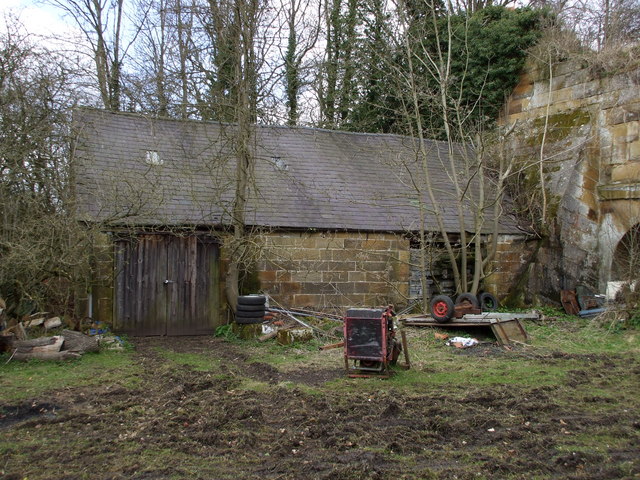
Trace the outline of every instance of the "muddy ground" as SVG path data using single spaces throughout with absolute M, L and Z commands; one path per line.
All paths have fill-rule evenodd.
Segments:
M 33 451 L 5 449 L 0 460 L 4 478 L 99 479 L 254 479 L 435 479 L 518 478 L 601 479 L 640 478 L 640 416 L 634 405 L 622 404 L 601 392 L 613 388 L 620 375 L 640 377 L 640 361 L 632 356 L 586 356 L 581 368 L 569 372 L 566 385 L 522 387 L 501 384 L 470 388 L 463 385 L 404 388 L 401 383 L 363 379 L 341 382 L 345 374 L 336 361 L 304 370 L 282 369 L 248 359 L 241 344 L 210 337 L 138 339 L 135 343 L 135 360 L 143 366 L 136 388 L 107 386 L 62 389 L 49 396 L 14 405 L 1 404 L 5 415 L 0 420 L 0 434 L 23 443 L 32 438 Z M 215 371 L 205 372 L 167 360 L 159 351 L 201 352 L 221 359 Z M 517 355 L 522 353 L 496 348 L 479 348 L 459 355 Z M 541 369 L 567 360 L 564 354 L 540 358 Z M 567 401 L 572 388 L 579 392 L 573 401 Z M 357 382 L 369 382 L 363 390 Z

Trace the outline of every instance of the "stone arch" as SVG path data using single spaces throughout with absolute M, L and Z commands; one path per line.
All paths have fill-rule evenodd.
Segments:
M 603 214 L 600 218 L 598 248 L 597 254 L 599 258 L 599 288 L 601 292 L 606 291 L 608 283 L 612 281 L 620 281 L 616 278 L 620 272 L 620 258 L 626 257 L 625 252 L 629 247 L 632 239 L 638 237 L 638 230 L 640 223 L 640 200 L 618 200 L 601 203 Z
M 623 236 L 617 244 L 614 251 L 611 266 L 610 279 L 614 281 L 627 281 L 636 279 L 640 277 L 640 223 L 635 223 Z

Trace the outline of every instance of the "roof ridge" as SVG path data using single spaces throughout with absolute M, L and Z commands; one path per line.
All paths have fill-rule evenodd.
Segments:
M 188 119 L 175 118 L 140 112 L 114 111 L 99 108 L 90 106 L 77 106 L 75 110 L 89 111 L 91 112 L 136 118 L 142 120 L 154 120 L 172 123 L 193 123 L 202 125 L 205 124 L 231 127 L 237 125 L 236 123 L 213 120 L 205 120 L 188 118 Z M 393 133 L 356 132 L 300 125 L 291 126 L 287 125 L 269 124 L 261 124 L 257 123 L 253 125 L 261 129 L 276 129 L 290 131 L 305 131 L 354 136 L 361 136 L 381 138 L 392 138 L 412 140 L 418 140 L 418 138 L 408 135 Z M 446 141 L 426 137 L 423 141 L 439 144 L 446 145 Z M 455 145 L 462 146 L 463 144 L 459 142 L 454 142 Z

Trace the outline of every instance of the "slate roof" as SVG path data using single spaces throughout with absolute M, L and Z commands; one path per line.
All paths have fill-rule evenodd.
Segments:
M 83 108 L 74 113 L 74 129 L 76 136 L 74 164 L 80 218 L 108 222 L 112 224 L 216 226 L 229 224 L 235 184 L 234 126 L 217 123 L 153 118 L 135 114 L 109 112 Z M 416 231 L 420 228 L 419 201 L 431 212 L 432 207 L 425 194 L 420 195 L 413 184 L 421 185 L 421 163 L 417 154 L 417 139 L 398 135 L 353 133 L 306 128 L 271 126 L 255 126 L 255 164 L 247 206 L 246 223 L 252 225 L 280 228 L 373 231 Z M 446 144 L 442 142 L 426 141 L 429 170 L 447 230 L 458 233 L 459 224 Z M 473 231 L 473 209 L 470 202 L 464 210 L 467 231 Z M 516 233 L 515 222 L 501 219 L 500 233 Z M 437 230 L 434 214 L 427 214 L 427 229 Z M 454 150 L 454 162 L 459 166 L 463 148 L 459 146 Z M 486 234 L 493 216 L 491 207 L 485 212 Z M 150 164 L 146 159 L 156 151 L 161 165 Z M 477 198 L 477 185 L 473 184 L 469 190 L 469 199 Z

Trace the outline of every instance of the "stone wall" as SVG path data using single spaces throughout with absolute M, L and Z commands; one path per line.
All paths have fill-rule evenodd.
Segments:
M 537 242 L 527 240 L 527 238 L 521 235 L 501 235 L 498 240 L 496 251 L 495 260 L 492 262 L 488 272 L 489 274 L 483 283 L 483 289 L 493 294 L 501 300 L 502 300 L 515 290 L 516 284 L 529 266 L 530 261 L 536 249 Z
M 581 283 L 603 293 L 609 279 L 613 252 L 622 235 L 640 221 L 640 149 L 639 130 L 640 108 L 640 67 L 629 63 L 615 72 L 596 72 L 590 66 L 574 61 L 567 61 L 553 66 L 550 73 L 548 67 L 530 65 L 508 102 L 507 114 L 500 122 L 510 125 L 518 123 L 509 144 L 510 153 L 518 162 L 535 164 L 543 147 L 545 185 L 548 198 L 548 237 L 540 249 L 538 263 L 532 270 L 539 278 L 532 279 L 546 296 L 555 297 L 561 288 L 573 288 Z M 542 188 L 539 184 L 528 184 L 529 188 Z
M 301 233 L 272 233 L 264 236 L 263 260 L 259 261 L 256 266 L 262 290 L 269 293 L 276 301 L 284 306 L 342 310 L 349 306 L 364 306 L 369 307 L 406 302 L 409 284 L 409 240 L 399 235 L 379 233 L 372 234 L 340 232 L 334 233 L 305 232 Z
M 94 270 L 89 290 L 76 291 L 76 315 L 81 318 L 86 318 L 90 319 L 94 322 L 101 322 L 108 326 L 112 325 L 113 319 L 113 278 L 114 268 L 113 245 L 112 240 L 108 234 L 100 233 L 96 233 L 94 237 L 94 251 L 93 266 Z

